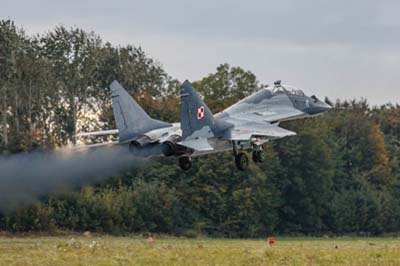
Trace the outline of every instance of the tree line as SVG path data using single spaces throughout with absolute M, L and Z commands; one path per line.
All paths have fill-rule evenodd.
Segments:
M 164 158 L 147 167 L 132 170 L 122 175 L 111 177 L 104 183 L 85 186 L 63 195 L 43 195 L 40 201 L 10 213 L 0 214 L 0 229 L 14 232 L 67 230 L 80 231 L 87 230 L 117 234 L 149 232 L 191 236 L 203 235 L 235 237 L 260 237 L 271 234 L 303 235 L 346 234 L 375 235 L 400 232 L 400 105 L 387 104 L 379 107 L 370 107 L 366 100 L 338 101 L 333 110 L 320 117 L 282 123 L 283 127 L 298 132 L 296 136 L 275 141 L 265 145 L 267 160 L 259 165 L 252 165 L 247 172 L 239 172 L 234 168 L 230 152 L 197 158 L 192 170 L 183 173 L 177 166 L 174 159 Z M 168 75 L 159 62 L 149 57 L 142 48 L 133 46 L 116 46 L 104 41 L 95 33 L 76 28 L 58 27 L 41 35 L 29 36 L 11 20 L 0 20 L 0 153 L 9 154 L 25 151 L 47 150 L 77 142 L 76 132 L 114 128 L 108 85 L 116 78 L 152 117 L 171 122 L 179 121 L 179 81 Z M 239 67 L 221 64 L 216 71 L 193 83 L 213 111 L 217 112 L 255 91 L 265 87 L 254 74 Z

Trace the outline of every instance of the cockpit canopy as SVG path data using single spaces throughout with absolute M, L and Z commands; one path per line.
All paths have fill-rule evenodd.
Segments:
M 286 85 L 282 85 L 280 80 L 277 81 L 273 83 L 275 84 L 271 90 L 272 94 L 276 95 L 281 94 L 292 95 L 301 96 L 305 96 L 304 92 L 303 91 L 292 86 Z

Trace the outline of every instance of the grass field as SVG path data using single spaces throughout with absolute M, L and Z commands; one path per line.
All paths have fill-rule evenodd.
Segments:
M 147 243 L 146 239 L 139 238 L 102 236 L 104 237 L 38 237 L 16 238 L 0 237 L 0 265 L 41 265 L 94 265 L 98 266 L 107 265 L 361 265 L 400 265 L 400 239 L 394 238 L 339 238 L 331 239 L 297 238 L 276 238 L 276 244 L 270 248 L 265 240 L 198 239 L 164 238 L 156 238 L 154 244 Z

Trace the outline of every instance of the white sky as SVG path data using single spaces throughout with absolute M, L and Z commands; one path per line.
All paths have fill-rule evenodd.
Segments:
M 14 19 L 16 24 L 24 27 L 29 34 L 42 33 L 59 25 L 70 27 L 75 26 L 98 33 L 104 41 L 109 41 L 114 44 L 131 44 L 142 47 L 150 56 L 158 60 L 170 75 L 182 81 L 187 78 L 192 81 L 197 80 L 214 71 L 218 65 L 225 62 L 235 66 L 240 66 L 255 73 L 261 82 L 269 84 L 278 79 L 303 89 L 307 94 L 315 94 L 321 98 L 327 96 L 332 99 L 367 98 L 371 104 L 400 103 L 400 1 L 394 0 L 334 0 L 305 0 L 301 1 L 291 0 L 272 1 L 260 0 L 239 1 L 233 0 L 202 0 L 136 1 L 73 0 L 67 1 L 45 0 L 39 1 L 0 0 L 0 19 Z

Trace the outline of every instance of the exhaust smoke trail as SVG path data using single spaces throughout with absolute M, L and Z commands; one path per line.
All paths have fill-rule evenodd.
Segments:
M 109 177 L 116 175 L 131 168 L 142 166 L 149 160 L 132 156 L 126 146 L 107 146 L 93 149 L 78 150 L 65 148 L 49 152 L 20 153 L 8 156 L 0 156 L 0 211 L 4 212 L 11 211 L 34 202 L 41 196 L 52 193 L 69 191 L 74 187 L 102 181 Z

